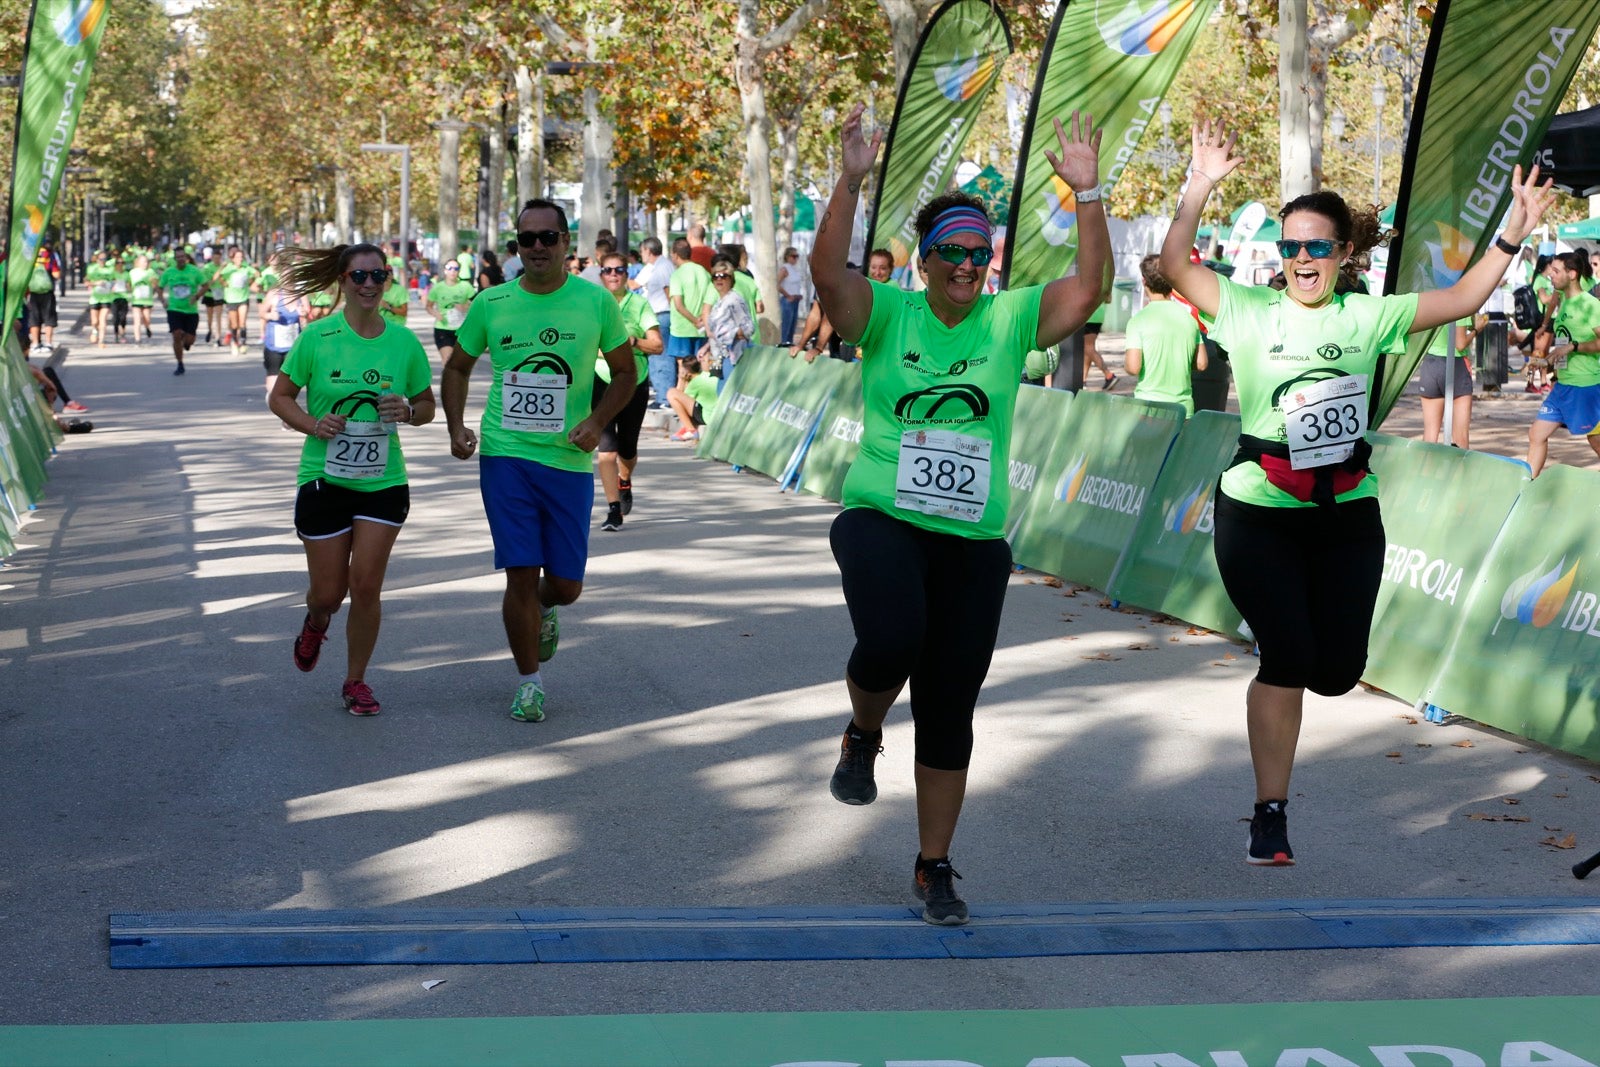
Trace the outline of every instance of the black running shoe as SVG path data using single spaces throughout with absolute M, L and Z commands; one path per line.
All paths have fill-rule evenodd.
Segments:
M 619 480 L 620 501 L 623 515 L 627 515 L 631 513 L 633 502 L 633 495 L 630 480 Z
M 1272 800 L 1256 803 L 1249 831 L 1247 862 L 1252 865 L 1269 866 L 1292 866 L 1295 862 L 1292 850 L 1288 841 L 1286 823 L 1286 800 Z
M 864 805 L 872 803 L 877 797 L 877 789 L 874 778 L 875 759 L 883 750 L 881 746 L 882 734 L 881 729 L 869 735 L 863 732 L 852 722 L 846 729 L 841 746 L 841 755 L 830 782 L 830 793 L 837 800 L 848 805 Z
M 925 922 L 936 925 L 962 925 L 968 922 L 969 914 L 967 906 L 954 888 L 953 880 L 962 877 L 953 868 L 948 858 L 926 861 L 919 853 L 914 866 L 914 893 L 925 905 L 922 917 Z
M 612 504 L 608 509 L 607 516 L 601 527 L 602 531 L 617 532 L 622 529 L 624 512 L 621 504 Z
M 179 363 L 173 373 L 176 376 L 185 374 L 185 364 Z

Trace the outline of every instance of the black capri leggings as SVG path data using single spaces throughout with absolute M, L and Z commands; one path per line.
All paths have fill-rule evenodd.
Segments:
M 1240 503 L 1218 493 L 1215 511 L 1215 555 L 1224 587 L 1260 645 L 1260 664 L 1256 677 L 1261 683 L 1288 688 L 1305 688 L 1324 696 L 1336 696 L 1352 690 L 1365 670 L 1368 638 L 1380 584 L 1386 543 L 1377 499 L 1362 499 L 1328 508 L 1269 508 Z
M 641 381 L 636 388 L 633 396 L 611 423 L 603 426 L 597 452 L 616 452 L 620 459 L 631 461 L 637 457 L 639 437 L 649 398 L 649 382 Z M 596 377 L 592 397 L 592 407 L 598 407 L 609 385 Z
M 922 529 L 870 508 L 845 509 L 832 524 L 830 536 L 857 642 L 847 665 L 849 678 L 864 691 L 877 693 L 899 688 L 909 677 L 917 763 L 936 770 L 963 770 L 971 763 L 973 711 L 993 655 L 1011 564 L 1010 546 L 1001 539 L 976 540 Z

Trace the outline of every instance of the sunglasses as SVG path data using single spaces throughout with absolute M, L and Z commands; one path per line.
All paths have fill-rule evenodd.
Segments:
M 1296 258 L 1303 246 L 1312 259 L 1324 259 L 1332 257 L 1338 243 L 1331 239 L 1315 239 L 1304 241 L 1283 239 L 1276 242 L 1281 257 L 1287 260 Z
M 730 280 L 733 276 L 728 273 L 716 273 L 711 276 L 715 280 Z
M 369 280 L 380 284 L 388 280 L 392 274 L 391 270 L 384 268 L 368 270 L 359 269 L 346 271 L 344 276 L 348 278 L 357 285 L 365 284 Z
M 600 273 L 603 275 L 625 275 L 628 268 L 619 266 L 602 267 Z
M 952 265 L 959 265 L 970 256 L 974 267 L 984 267 L 990 263 L 994 254 L 993 249 L 989 247 L 968 248 L 954 243 L 946 243 L 933 246 L 931 250 L 941 259 Z
M 554 247 L 560 242 L 562 235 L 558 230 L 543 230 L 541 231 L 521 231 L 517 233 L 516 239 L 519 246 L 525 248 L 532 248 L 539 244 L 547 248 Z

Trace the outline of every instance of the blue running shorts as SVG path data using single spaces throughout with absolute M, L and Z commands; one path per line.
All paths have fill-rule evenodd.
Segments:
M 1557 382 L 1544 400 L 1536 416 L 1537 420 L 1554 422 L 1565 426 L 1573 436 L 1585 436 L 1593 434 L 1600 430 L 1600 385 L 1582 386 L 1572 386 Z
M 481 455 L 480 460 L 480 490 L 494 545 L 494 565 L 497 570 L 512 567 L 539 567 L 552 576 L 582 582 L 586 569 L 590 520 L 594 497 L 593 472 L 570 472 L 517 457 Z

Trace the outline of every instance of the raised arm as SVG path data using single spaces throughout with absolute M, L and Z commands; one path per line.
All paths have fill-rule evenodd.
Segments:
M 824 212 L 809 259 L 812 277 L 819 302 L 825 304 L 834 327 L 848 340 L 859 340 L 869 321 L 872 305 L 872 286 L 864 275 L 850 270 L 847 265 L 853 221 L 862 184 L 872 168 L 883 138 L 882 129 L 875 131 L 870 142 L 863 136 L 861 126 L 864 104 L 857 104 L 846 117 L 841 130 L 842 150 L 842 173 Z
M 1053 121 L 1061 155 L 1044 152 L 1056 175 L 1073 190 L 1077 206 L 1078 255 L 1075 273 L 1047 283 L 1041 298 L 1035 347 L 1042 350 L 1062 341 L 1080 328 L 1109 295 L 1112 277 L 1111 246 L 1098 175 L 1098 154 L 1103 131 L 1095 128 L 1092 116 L 1073 112 L 1070 139 L 1059 117 Z
M 1176 215 L 1167 233 L 1160 252 L 1160 271 L 1186 300 L 1208 316 L 1217 315 L 1221 289 L 1214 271 L 1190 260 L 1204 206 L 1212 190 L 1244 161 L 1233 154 L 1238 135 L 1227 130 L 1219 119 L 1196 122 L 1192 132 L 1192 174 L 1180 197 Z
M 1522 240 L 1536 227 L 1557 198 L 1550 179 L 1538 185 L 1539 167 L 1535 165 L 1524 181 L 1522 168 L 1519 164 L 1513 170 L 1511 185 L 1513 203 L 1504 229 L 1479 260 L 1449 288 L 1419 293 L 1417 310 L 1410 332 L 1428 330 L 1475 314 L 1500 283 L 1511 260 L 1518 254 Z

